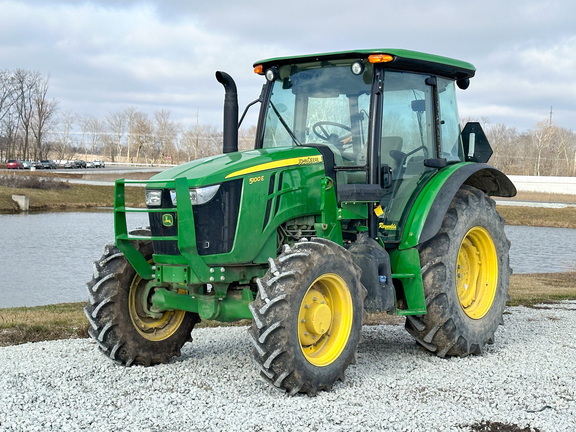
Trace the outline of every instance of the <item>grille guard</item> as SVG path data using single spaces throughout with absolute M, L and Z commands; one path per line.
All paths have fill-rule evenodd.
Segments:
M 189 198 L 189 187 L 186 178 L 175 178 L 177 179 L 149 180 L 134 180 L 118 179 L 115 184 L 114 215 L 115 240 L 117 246 L 123 253 L 138 274 L 144 279 L 157 279 L 157 282 L 161 282 L 160 275 L 156 275 L 155 268 L 134 246 L 131 242 L 140 240 L 159 241 L 176 241 L 180 255 L 173 256 L 172 260 L 174 265 L 188 264 L 188 283 L 203 283 L 210 280 L 211 269 L 198 254 L 195 230 L 185 230 L 185 227 L 195 226 L 192 205 Z M 173 183 L 177 199 L 176 208 L 143 208 L 127 207 L 125 200 L 125 184 L 151 185 L 162 184 L 163 188 Z M 173 213 L 177 213 L 178 236 L 155 236 L 131 235 L 128 230 L 126 217 L 127 213 Z M 186 236 L 181 234 L 186 231 Z

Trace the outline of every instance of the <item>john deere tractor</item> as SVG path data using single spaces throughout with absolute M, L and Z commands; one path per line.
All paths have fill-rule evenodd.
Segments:
M 223 153 L 166 170 L 147 181 L 117 180 L 115 191 L 115 245 L 108 245 L 88 286 L 90 298 L 85 310 L 91 325 L 89 332 L 106 355 L 124 365 L 151 365 L 168 362 L 191 337 L 192 328 L 202 319 L 226 322 L 250 318 L 249 336 L 254 346 L 254 357 L 264 379 L 292 394 L 329 390 L 354 360 L 365 312 L 381 311 L 406 317 L 405 328 L 423 348 L 441 357 L 480 354 L 502 322 L 509 279 L 509 246 L 503 223 L 490 196 L 514 197 L 516 190 L 506 175 L 487 164 L 492 151 L 479 123 L 469 123 L 460 130 L 455 88 L 466 89 L 475 73 L 475 66 L 463 61 L 406 50 L 375 49 L 268 59 L 255 63 L 254 72 L 266 78 L 259 98 L 260 108 L 254 150 L 238 152 L 238 107 L 235 83 L 227 73 L 217 71 L 216 78 L 225 87 Z M 125 185 L 142 182 L 146 208 L 128 208 L 125 203 Z M 150 228 L 128 232 L 127 214 L 147 212 Z

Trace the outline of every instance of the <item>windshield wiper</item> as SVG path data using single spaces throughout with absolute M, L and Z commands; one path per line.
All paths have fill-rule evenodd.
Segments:
M 297 146 L 302 146 L 302 145 L 286 122 L 277 109 L 274 104 L 270 101 L 270 105 L 277 116 L 281 123 Z

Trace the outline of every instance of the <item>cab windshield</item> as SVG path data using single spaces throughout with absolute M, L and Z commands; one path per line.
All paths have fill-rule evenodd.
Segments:
M 335 155 L 336 165 L 366 165 L 370 99 L 373 70 L 372 64 L 366 64 L 359 74 L 353 73 L 351 67 L 352 61 L 331 61 L 328 65 L 320 62 L 280 66 L 278 78 L 273 82 L 266 111 L 262 148 L 316 144 L 323 144 L 331 148 Z

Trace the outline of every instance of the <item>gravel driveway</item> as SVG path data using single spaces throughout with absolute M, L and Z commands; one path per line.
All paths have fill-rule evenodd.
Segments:
M 330 393 L 322 392 L 315 398 L 305 396 L 289 397 L 261 380 L 251 358 L 251 346 L 245 328 L 198 329 L 193 332 L 194 341 L 184 347 L 182 356 L 168 364 L 150 368 L 117 366 L 99 352 L 91 340 L 63 340 L 0 348 L 0 431 L 262 431 L 537 431 L 573 431 L 576 427 L 576 300 L 536 308 L 512 307 L 507 309 L 504 326 L 497 331 L 495 343 L 481 357 L 439 359 L 419 349 L 401 325 L 365 326 L 355 365 L 348 369 L 345 382 L 337 384 Z

